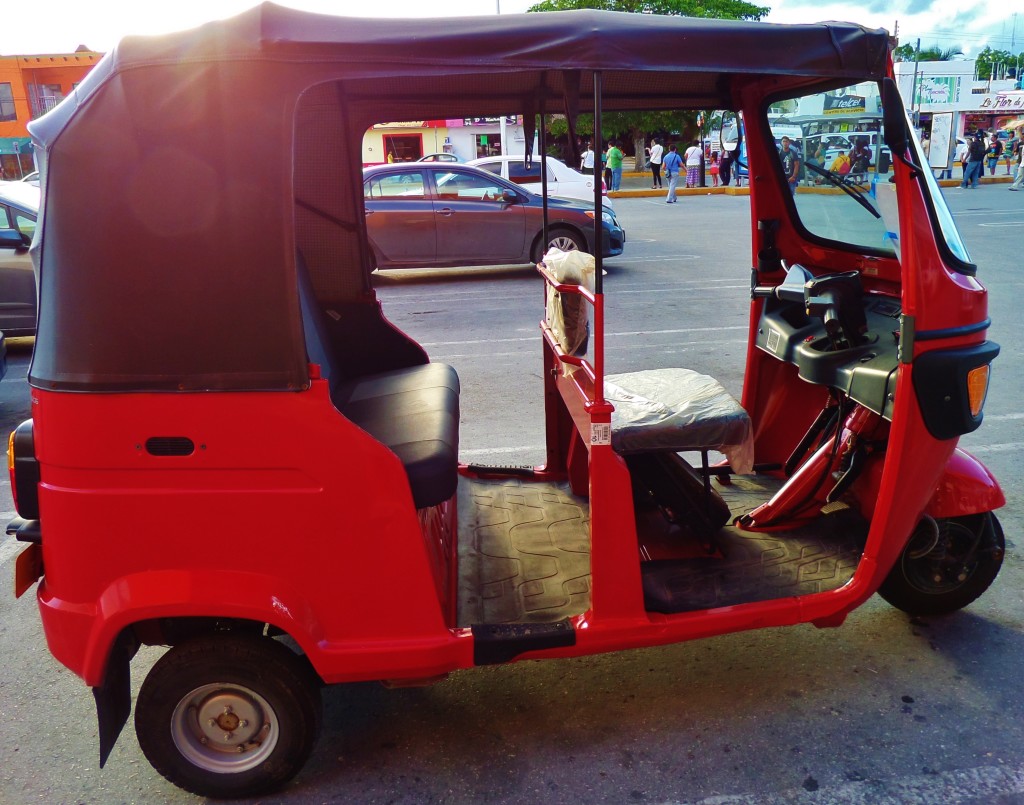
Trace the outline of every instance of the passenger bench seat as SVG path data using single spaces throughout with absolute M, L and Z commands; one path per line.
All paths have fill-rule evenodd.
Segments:
M 299 254 L 296 267 L 307 354 L 310 361 L 320 365 L 322 375 L 329 383 L 331 401 L 344 416 L 394 452 L 405 468 L 416 508 L 426 508 L 444 502 L 455 494 L 458 478 L 459 380 L 453 367 L 438 362 L 405 367 L 354 378 L 345 378 L 340 370 L 323 310 L 316 298 L 305 260 Z

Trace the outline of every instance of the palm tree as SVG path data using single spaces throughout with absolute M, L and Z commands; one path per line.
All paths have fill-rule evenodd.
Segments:
M 894 61 L 950 61 L 954 56 L 963 55 L 962 47 L 954 46 L 947 48 L 941 48 L 938 44 L 917 50 L 914 45 L 907 43 L 894 49 L 893 54 Z

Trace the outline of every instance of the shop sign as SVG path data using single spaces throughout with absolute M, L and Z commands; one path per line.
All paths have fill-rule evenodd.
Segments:
M 823 113 L 826 115 L 857 114 L 863 114 L 866 110 L 865 97 L 856 95 L 826 95 L 824 98 Z
M 1024 110 L 1024 92 L 1010 94 L 1009 93 L 986 97 L 982 103 L 980 108 L 993 111 Z
M 957 100 L 960 80 L 959 76 L 921 76 L 916 87 L 914 104 L 920 108 L 926 105 L 953 104 Z

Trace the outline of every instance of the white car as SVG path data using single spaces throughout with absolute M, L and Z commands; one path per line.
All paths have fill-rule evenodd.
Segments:
M 539 195 L 542 189 L 541 176 L 541 159 L 535 156 L 530 167 L 526 167 L 523 155 L 507 155 L 471 160 L 468 164 L 497 175 L 520 186 L 526 191 Z M 556 158 L 548 157 L 546 161 L 548 189 L 549 196 L 594 202 L 594 178 L 571 168 Z M 602 205 L 609 209 L 613 209 L 612 201 L 607 197 L 607 188 L 602 180 Z

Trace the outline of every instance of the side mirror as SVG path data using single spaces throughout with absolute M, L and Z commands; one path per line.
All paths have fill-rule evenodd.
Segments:
M 721 153 L 728 151 L 738 154 L 743 135 L 742 126 L 739 115 L 727 110 L 722 112 L 719 133 L 719 149 Z
M 21 233 L 13 229 L 0 229 L 0 249 L 6 249 L 23 250 L 28 247 Z
M 882 92 L 884 141 L 894 156 L 903 156 L 906 152 L 910 139 L 904 105 L 895 81 L 889 77 L 883 78 Z
M 503 193 L 502 198 L 503 203 L 508 204 L 513 204 L 519 202 L 519 195 L 514 191 L 509 189 L 505 189 Z

